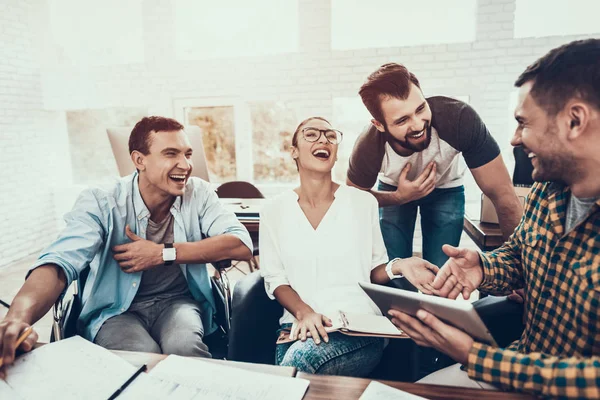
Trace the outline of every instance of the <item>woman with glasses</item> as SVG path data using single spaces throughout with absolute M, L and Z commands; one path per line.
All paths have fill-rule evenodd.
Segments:
M 358 282 L 386 283 L 391 279 L 406 274 L 411 283 L 422 289 L 424 284 L 433 280 L 437 267 L 419 259 L 392 260 L 389 264 L 379 225 L 377 200 L 369 193 L 333 182 L 332 172 L 343 135 L 324 118 L 312 117 L 302 122 L 295 131 L 292 140 L 291 154 L 297 165 L 301 186 L 277 196 L 262 208 L 259 235 L 262 274 L 268 296 L 278 301 L 285 309 L 280 321 L 282 330 L 291 329 L 290 338 L 299 340 L 277 345 L 276 360 L 277 365 L 293 366 L 301 371 L 316 374 L 355 376 L 367 376 L 380 361 L 384 346 L 383 338 L 347 336 L 338 332 L 326 333 L 325 328 L 332 325 L 332 318 L 340 311 L 362 314 L 382 315 L 377 307 L 359 287 Z

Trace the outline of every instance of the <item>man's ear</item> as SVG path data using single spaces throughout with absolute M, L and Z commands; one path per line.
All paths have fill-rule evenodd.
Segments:
M 371 123 L 375 126 L 377 130 L 383 133 L 384 131 L 385 133 L 385 127 L 378 121 L 374 119 L 371 119 Z
M 567 136 L 569 140 L 574 140 L 583 135 L 586 131 L 590 122 L 591 115 L 591 111 L 588 104 L 580 101 L 575 101 L 567 103 L 566 110 L 565 108 L 568 127 L 568 134 Z
M 133 164 L 134 162 L 134 165 L 138 171 L 142 171 L 145 170 L 145 156 L 140 152 L 136 150 L 135 150 L 130 154 Z

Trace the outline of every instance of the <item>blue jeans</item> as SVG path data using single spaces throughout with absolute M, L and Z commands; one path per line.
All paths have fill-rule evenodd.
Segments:
M 449 259 L 442 251 L 442 244 L 448 244 L 458 246 L 462 232 L 465 205 L 464 186 L 442 189 L 435 189 L 428 195 L 422 198 L 403 205 L 383 207 L 380 208 L 380 224 L 389 259 L 412 257 L 413 249 L 413 238 L 416 220 L 417 208 L 420 208 L 422 234 L 423 238 L 423 258 L 440 267 Z M 396 187 L 379 181 L 378 191 L 395 191 Z
M 298 371 L 315 374 L 365 377 L 374 370 L 379 363 L 383 354 L 384 344 L 384 338 L 351 336 L 337 332 L 329 333 L 329 343 L 322 342 L 317 346 L 310 337 L 304 342 L 298 340 L 290 343 L 278 344 L 276 350 L 276 365 L 296 367 Z M 292 324 L 283 324 L 282 328 L 290 328 Z

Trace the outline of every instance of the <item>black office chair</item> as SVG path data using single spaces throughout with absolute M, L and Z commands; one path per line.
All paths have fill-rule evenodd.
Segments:
M 260 190 L 250 182 L 242 181 L 232 181 L 221 184 L 217 189 L 216 192 L 219 198 L 238 198 L 243 199 L 264 198 L 264 196 Z M 249 263 L 250 271 L 252 272 L 260 267 L 256 258 L 259 254 L 258 235 L 257 233 L 250 233 L 253 244 L 253 255 Z
M 216 322 L 218 326 L 217 331 L 203 338 L 204 342 L 210 349 L 213 358 L 224 359 L 227 354 L 229 341 L 228 337 L 231 325 L 231 313 L 232 307 L 231 286 L 225 270 L 231 266 L 231 259 L 212 263 L 217 271 L 217 276 L 211 278 L 212 288 L 216 306 Z M 81 296 L 89 273 L 89 268 L 85 268 L 80 275 L 78 280 L 73 283 L 73 295 L 59 298 L 53 306 L 53 323 L 50 338 L 50 343 L 77 335 L 82 330 L 77 324 L 82 308 Z
M 234 361 L 268 364 L 274 364 L 279 320 L 283 312 L 282 306 L 276 301 L 270 300 L 266 294 L 263 279 L 257 271 L 244 277 L 237 282 L 232 304 L 232 319 L 227 358 Z M 505 297 L 490 297 L 474 303 L 476 309 L 500 346 L 505 346 L 519 337 L 523 329 L 522 318 L 523 309 L 520 305 L 509 300 Z M 411 339 L 390 339 L 379 364 L 371 374 L 370 378 L 400 381 L 415 381 L 422 377 L 419 348 Z M 406 288 L 406 279 L 395 279 L 387 286 Z M 438 366 L 441 368 L 455 362 L 449 359 Z
M 525 152 L 521 146 L 513 147 L 513 153 L 515 160 L 515 166 L 512 180 L 514 186 L 524 186 L 528 187 L 532 186 L 534 182 L 532 177 L 533 167 L 531 160 Z

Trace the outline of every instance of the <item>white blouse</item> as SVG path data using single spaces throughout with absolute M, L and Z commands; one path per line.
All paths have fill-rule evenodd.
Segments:
M 298 204 L 298 195 L 293 190 L 279 195 L 261 208 L 259 237 L 260 255 L 260 269 L 268 296 L 274 300 L 273 292 L 279 285 L 290 285 L 299 295 L 302 300 L 317 312 L 332 318 L 338 310 L 356 313 L 381 315 L 380 311 L 359 286 L 357 282 L 370 282 L 370 274 L 372 269 L 389 261 L 380 229 L 377 201 L 371 194 L 352 187 L 341 185 L 336 192 L 334 200 L 315 231 Z M 295 319 L 286 309 L 279 323 L 292 323 Z

